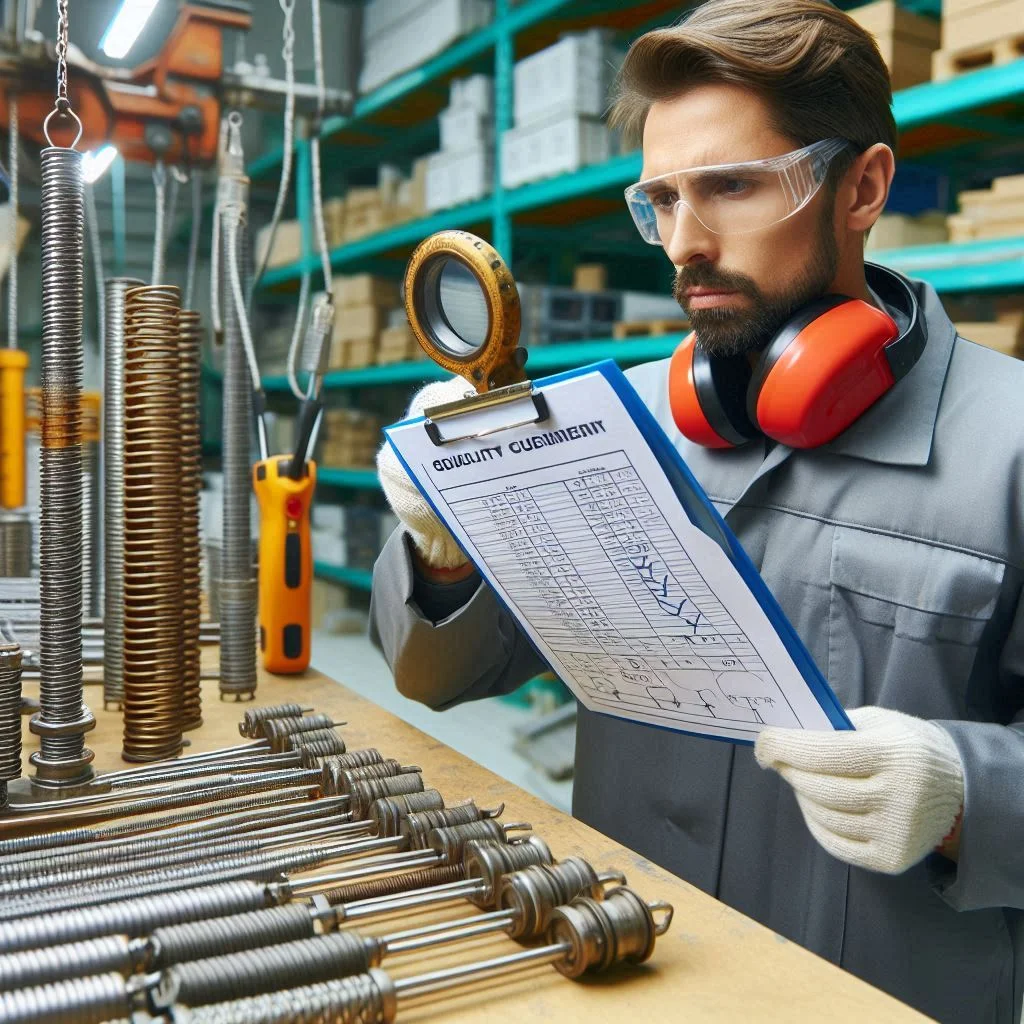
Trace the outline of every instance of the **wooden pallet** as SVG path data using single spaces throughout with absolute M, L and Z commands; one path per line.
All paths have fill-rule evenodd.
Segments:
M 687 332 L 690 328 L 689 322 L 684 319 L 654 319 L 650 320 L 626 321 L 616 322 L 613 326 L 613 339 L 620 340 L 630 337 L 658 335 Z
M 956 49 L 940 50 L 935 51 L 932 56 L 932 79 L 936 81 L 948 79 L 964 73 L 982 68 L 1008 64 L 1024 55 L 1024 33 L 1017 33 L 991 43 Z

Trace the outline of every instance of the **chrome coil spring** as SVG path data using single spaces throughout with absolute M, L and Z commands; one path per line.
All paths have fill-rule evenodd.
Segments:
M 179 464 L 181 453 L 179 431 L 168 426 L 179 421 L 179 290 L 171 286 L 146 286 L 127 290 L 125 297 L 124 659 L 124 738 L 121 756 L 128 761 L 153 761 L 175 756 L 182 750 L 183 706 L 182 649 L 182 553 L 180 539 L 181 491 Z
M 331 729 L 337 725 L 328 714 L 313 714 L 305 716 L 271 719 L 264 724 L 264 738 L 268 740 L 272 751 L 276 753 L 284 752 L 287 748 L 286 744 L 289 737 L 298 733 Z
M 355 820 L 365 820 L 374 801 L 382 797 L 403 795 L 422 791 L 425 789 L 421 773 L 408 773 L 388 778 L 360 780 L 352 784 L 351 809 Z
M 483 815 L 471 800 L 467 803 L 448 808 L 411 813 L 406 816 L 400 827 L 400 834 L 409 838 L 411 849 L 427 849 L 427 836 L 433 829 L 453 826 L 481 820 Z
M 40 512 L 40 711 L 33 719 L 34 730 L 41 735 L 41 750 L 32 755 L 39 783 L 59 786 L 79 782 L 91 776 L 91 752 L 85 749 L 83 734 L 96 723 L 83 702 L 82 645 L 82 461 L 83 449 L 81 400 L 83 371 L 84 199 L 81 152 L 49 146 L 41 152 L 42 376 L 42 434 Z
M 347 975 L 360 974 L 379 963 L 381 948 L 379 941 L 342 931 L 286 943 L 174 965 L 164 970 L 159 983 L 150 996 L 154 1006 L 163 1008 L 178 1004 L 196 1006 L 240 998 L 297 984 L 309 984 Z
M 298 717 L 304 714 L 308 709 L 297 703 L 291 702 L 270 706 L 246 710 L 239 726 L 239 732 L 244 737 L 254 739 L 264 738 L 263 724 L 271 719 L 287 717 Z
M 481 909 L 494 910 L 499 908 L 501 878 L 508 873 L 522 870 L 531 866 L 552 863 L 553 858 L 550 849 L 544 841 L 533 835 L 525 841 L 513 844 L 497 843 L 491 840 L 470 840 L 466 842 L 462 860 L 465 877 L 483 882 L 483 893 L 468 898 Z
M 462 860 L 467 840 L 490 840 L 501 843 L 507 843 L 505 828 L 498 822 L 492 819 L 483 819 L 459 825 L 437 828 L 430 831 L 427 838 L 427 847 L 440 854 L 445 862 L 454 863 Z
M 462 880 L 466 877 L 463 864 L 447 864 L 439 866 L 394 873 L 374 879 L 342 886 L 325 891 L 322 896 L 332 905 L 346 904 L 358 901 L 379 899 L 416 889 L 432 887 Z
M 21 774 L 22 733 L 20 710 L 21 691 L 22 652 L 18 644 L 0 644 L 0 809 L 8 803 L 7 782 L 18 778 Z
M 130 940 L 121 935 L 110 935 L 71 944 L 0 954 L 0 992 L 112 972 L 126 976 L 132 972 L 134 967 Z
M 583 895 L 599 900 L 602 894 L 601 882 L 591 865 L 580 858 L 570 857 L 555 865 L 533 866 L 503 875 L 499 886 L 498 906 L 515 912 L 515 920 L 508 933 L 515 939 L 536 938 L 545 932 L 555 909 Z
M 125 980 L 120 974 L 108 973 L 41 986 L 0 993 L 0 1019 L 11 1024 L 100 1024 L 105 1021 L 123 1019 L 131 1014 L 131 1001 Z
M 59 915 L 33 916 L 6 924 L 0 931 L 0 952 L 10 952 L 76 942 L 106 935 L 118 934 L 134 937 L 146 935 L 159 926 L 252 911 L 269 905 L 271 896 L 266 886 L 247 881 L 237 881 L 219 885 L 185 890 L 179 889 L 160 895 L 122 900 L 95 907 L 76 909 Z
M 199 405 L 202 333 L 200 313 L 183 309 L 179 316 L 179 346 L 180 444 L 181 527 L 180 539 L 182 564 L 183 704 L 182 728 L 186 731 L 194 729 L 202 724 L 200 669 L 201 577 L 201 556 L 199 523 L 202 482 L 202 462 Z
M 441 809 L 445 806 L 442 795 L 436 789 L 425 789 L 419 792 L 389 797 L 380 797 L 368 807 L 368 817 L 372 824 L 374 833 L 378 836 L 400 836 L 402 822 L 409 813 Z
M 372 969 L 369 973 L 198 1008 L 189 1012 L 186 1019 L 191 1024 L 327 1024 L 391 1024 L 395 1020 L 397 1001 L 394 987 L 389 976 L 383 971 Z
M 11 512 L 0 510 L 0 578 L 23 578 L 30 577 L 32 573 L 32 521 L 23 511 Z
M 338 755 L 346 753 L 346 745 L 344 739 L 332 728 L 295 733 L 285 738 L 285 745 L 287 749 L 300 752 L 309 746 L 323 755 Z
M 303 766 L 307 768 L 318 768 L 329 763 L 341 769 L 383 762 L 383 756 L 374 747 L 361 750 L 349 751 L 338 754 L 321 755 L 313 752 L 303 756 Z
M 306 904 L 289 904 L 246 913 L 159 928 L 154 930 L 149 937 L 150 956 L 147 967 L 157 969 L 216 956 L 313 937 L 315 933 L 315 920 Z
M 104 467 L 104 652 L 103 697 L 105 707 L 120 708 L 123 702 L 123 637 L 124 493 L 124 297 L 127 289 L 141 286 L 145 282 L 132 278 L 110 278 L 105 281 L 104 360 Z
M 401 774 L 402 764 L 394 759 L 386 759 L 379 762 L 363 766 L 348 768 L 341 768 L 334 762 L 326 762 L 322 768 L 324 793 L 334 795 L 351 795 L 352 787 L 355 782 L 365 780 L 391 778 Z

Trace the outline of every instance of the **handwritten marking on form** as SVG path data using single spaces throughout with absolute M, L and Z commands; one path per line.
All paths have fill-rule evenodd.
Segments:
M 551 416 L 547 422 L 445 447 L 443 456 L 429 441 L 421 448 L 415 435 L 426 436 L 421 424 L 388 430 L 439 510 L 554 669 L 588 708 L 661 726 L 750 741 L 763 725 L 833 728 L 756 601 L 720 547 L 689 522 L 650 448 L 602 374 L 590 374 L 544 388 Z M 458 458 L 486 447 L 490 451 L 481 460 Z M 589 432 L 566 428 L 583 423 L 601 425 Z

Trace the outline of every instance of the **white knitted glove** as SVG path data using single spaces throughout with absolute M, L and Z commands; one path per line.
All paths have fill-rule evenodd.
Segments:
M 756 740 L 755 755 L 762 768 L 774 768 L 794 789 L 807 826 L 817 841 L 832 855 L 852 865 L 889 874 L 900 874 L 937 848 L 952 831 L 963 809 L 964 789 L 962 760 L 951 736 L 935 723 L 891 710 L 869 706 L 848 712 L 856 731 L 823 732 L 766 727 Z
M 402 466 L 389 443 L 386 439 L 377 456 L 377 466 L 380 482 L 391 508 L 407 528 L 417 549 L 428 565 L 437 568 L 454 568 L 467 563 L 467 557 L 450 532 L 441 522 Z M 459 375 L 448 379 L 431 383 L 419 390 L 411 401 L 406 418 L 422 415 L 424 408 L 455 401 L 474 391 L 471 385 Z

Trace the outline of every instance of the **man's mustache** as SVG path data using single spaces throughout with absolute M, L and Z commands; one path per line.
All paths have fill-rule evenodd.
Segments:
M 681 305 L 687 300 L 686 291 L 691 288 L 705 288 L 742 293 L 752 298 L 757 298 L 759 293 L 755 283 L 744 275 L 722 272 L 707 262 L 681 268 L 676 273 L 673 289 L 674 296 Z

